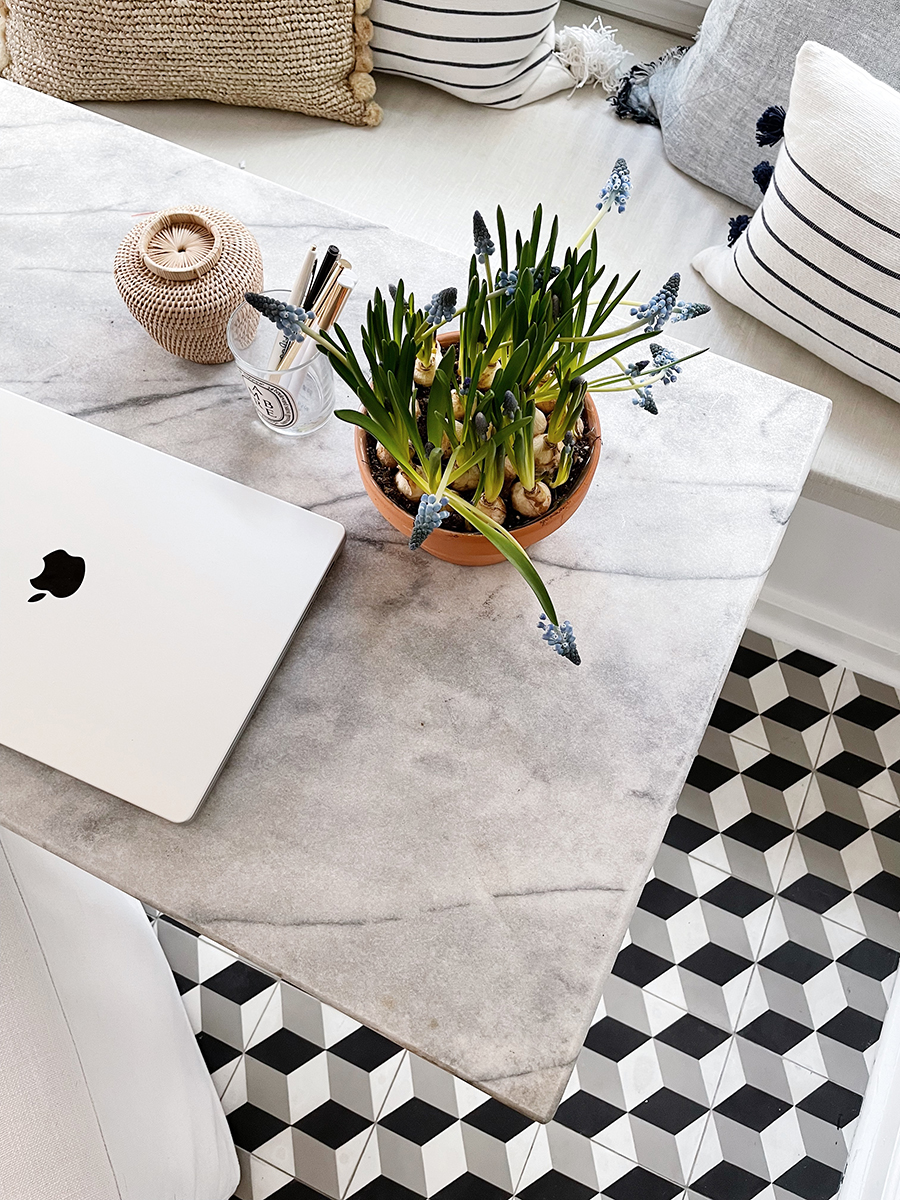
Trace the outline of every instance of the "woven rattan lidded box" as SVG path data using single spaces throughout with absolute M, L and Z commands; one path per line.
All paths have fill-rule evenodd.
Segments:
M 226 341 L 226 326 L 231 315 L 241 306 L 245 292 L 263 290 L 263 263 L 257 240 L 243 224 L 226 212 L 204 206 L 163 210 L 135 225 L 118 248 L 114 265 L 114 278 L 127 308 L 156 342 L 174 355 L 200 363 L 221 363 L 233 359 Z M 247 320 L 258 320 L 258 315 L 248 308 Z

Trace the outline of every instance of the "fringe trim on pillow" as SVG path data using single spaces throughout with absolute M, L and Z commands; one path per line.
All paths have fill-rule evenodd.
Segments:
M 650 95 L 649 82 L 652 77 L 661 67 L 680 60 L 687 52 L 690 47 L 676 46 L 667 51 L 658 59 L 652 62 L 634 65 L 621 80 L 616 91 L 609 100 L 619 118 L 659 126 L 660 122 Z
M 577 89 L 590 82 L 595 88 L 598 82 L 606 93 L 613 92 L 622 73 L 622 61 L 633 55 L 615 40 L 616 29 L 604 25 L 599 15 L 588 25 L 580 27 L 565 27 L 558 31 L 556 38 L 556 56 L 573 77 Z
M 8 13 L 8 9 L 3 0 L 0 0 L 0 74 L 10 65 L 10 57 L 6 35 L 6 26 Z
M 351 93 L 357 101 L 364 102 L 364 121 L 367 126 L 373 127 L 380 124 L 383 116 L 383 111 L 380 106 L 372 101 L 376 91 L 376 85 L 372 75 L 373 59 L 369 44 L 374 32 L 373 24 L 365 14 L 371 5 L 371 0 L 354 0 L 355 13 L 353 17 L 355 58 L 353 69 L 349 75 L 347 80 Z

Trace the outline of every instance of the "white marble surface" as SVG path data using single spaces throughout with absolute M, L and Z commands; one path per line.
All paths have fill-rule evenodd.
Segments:
M 0 384 L 335 518 L 347 526 L 348 544 L 210 799 L 192 826 L 174 827 L 0 747 L 0 819 L 11 828 L 216 938 L 540 1120 L 552 1116 L 738 640 L 825 427 L 828 400 L 711 355 L 692 362 L 652 419 L 619 394 L 603 401 L 604 452 L 592 491 L 576 516 L 534 552 L 563 616 L 574 622 L 584 665 L 575 669 L 541 647 L 534 598 L 511 567 L 464 569 L 411 553 L 368 503 L 356 473 L 350 428 L 333 421 L 310 440 L 291 442 L 260 427 L 233 367 L 199 367 L 172 358 L 149 341 L 118 300 L 110 269 L 115 246 L 139 214 L 178 202 L 224 206 L 246 222 L 262 243 L 268 286 L 286 286 L 308 240 L 337 241 L 363 278 L 346 326 L 355 329 L 367 293 L 401 274 L 426 294 L 461 279 L 462 261 L 256 178 L 5 82 L 0 85 Z

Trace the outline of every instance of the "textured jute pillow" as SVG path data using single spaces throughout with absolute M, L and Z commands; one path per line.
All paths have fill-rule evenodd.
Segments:
M 452 6 L 445 0 L 373 0 L 369 13 L 374 27 L 372 47 L 375 69 L 424 81 L 468 101 L 500 108 L 515 108 L 574 85 L 573 77 L 554 55 L 555 32 L 554 20 L 559 0 L 523 6 L 519 0 L 492 0 L 469 9 Z
M 199 98 L 229 104 L 292 110 L 363 126 L 378 125 L 382 112 L 372 99 L 376 88 L 371 75 L 369 0 L 215 0 L 0 0 L 0 76 L 68 101 L 93 99 L 120 100 Z
M 660 124 L 667 158 L 679 169 L 715 189 L 755 207 L 760 199 L 749 173 L 756 161 L 753 142 L 744 136 L 767 105 L 786 105 L 797 52 L 807 40 L 837 48 L 880 80 L 900 87 L 900 59 L 897 0 L 720 0 L 712 0 L 695 43 L 682 58 L 668 57 L 648 79 L 652 114 Z
M 733 248 L 718 246 L 702 251 L 693 261 L 694 268 L 726 299 L 835 366 L 895 400 L 900 398 L 900 94 L 839 54 L 815 43 L 806 43 L 799 52 L 784 125 L 784 138 L 763 201 Z

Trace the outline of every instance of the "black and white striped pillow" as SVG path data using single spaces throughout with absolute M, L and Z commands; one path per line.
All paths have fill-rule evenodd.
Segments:
M 375 29 L 370 45 L 376 70 L 419 79 L 469 101 L 501 108 L 514 108 L 573 85 L 573 78 L 554 56 L 554 19 L 560 0 L 467 0 L 463 8 L 449 0 L 373 0 L 367 13 Z
M 900 94 L 833 50 L 808 41 L 798 52 L 781 148 L 762 204 L 732 248 L 714 247 L 700 252 L 693 265 L 723 297 L 857 379 L 900 402 Z

